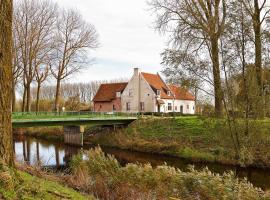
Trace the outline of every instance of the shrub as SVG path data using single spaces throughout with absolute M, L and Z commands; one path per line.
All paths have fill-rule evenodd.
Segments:
M 100 199 L 170 199 L 180 199 L 185 200 L 194 199 L 211 200 L 224 199 L 233 200 L 237 199 L 241 200 L 260 199 L 270 199 L 261 189 L 253 187 L 246 179 L 242 180 L 237 179 L 232 172 L 221 175 L 213 173 L 207 169 L 200 171 L 198 171 L 191 167 L 188 172 L 183 172 L 176 168 L 168 166 L 166 164 L 154 168 L 149 164 L 144 165 L 138 164 L 128 164 L 122 168 L 117 160 L 112 156 L 106 156 L 99 147 L 86 152 L 87 158 L 86 160 L 81 160 L 78 164 L 78 159 L 75 158 L 77 165 L 72 165 L 74 178 L 76 178 L 78 170 L 75 168 L 87 165 L 87 174 L 89 177 L 88 188 L 88 192 L 93 192 Z

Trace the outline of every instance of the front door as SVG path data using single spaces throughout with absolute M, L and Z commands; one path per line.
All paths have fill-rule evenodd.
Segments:
M 160 105 L 158 105 L 158 113 L 160 113 Z
M 180 109 L 180 113 L 184 114 L 183 113 L 183 106 L 181 104 Z

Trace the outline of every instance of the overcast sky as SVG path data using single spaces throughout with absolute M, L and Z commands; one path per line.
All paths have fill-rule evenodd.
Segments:
M 132 75 L 134 67 L 140 67 L 143 71 L 155 73 L 161 70 L 162 68 L 160 64 L 161 60 L 160 54 L 165 47 L 165 38 L 159 35 L 153 28 L 153 24 L 154 18 L 151 13 L 147 4 L 147 0 L 64 0 L 56 0 L 60 5 L 69 8 L 75 8 L 81 13 L 85 20 L 93 24 L 99 33 L 101 45 L 92 56 L 94 55 L 96 59 L 95 64 L 89 67 L 88 69 L 72 78 L 72 81 L 80 81 L 84 82 L 92 80 L 98 80 L 122 78 L 128 78 Z

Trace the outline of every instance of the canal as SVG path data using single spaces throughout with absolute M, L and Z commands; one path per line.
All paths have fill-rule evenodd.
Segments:
M 113 148 L 108 148 L 102 147 L 103 151 L 108 154 L 114 155 L 117 160 L 123 165 L 127 163 L 150 163 L 154 166 L 161 165 L 166 162 L 168 165 L 176 167 L 184 171 L 191 165 L 194 165 L 195 169 L 201 169 L 207 167 L 212 171 L 218 173 L 222 173 L 230 170 L 234 172 L 238 178 L 242 178 L 246 177 L 254 186 L 259 187 L 265 190 L 270 190 L 270 170 L 253 168 L 244 168 L 213 163 L 194 163 L 189 160 L 166 156 L 145 153 L 133 152 L 125 150 L 121 150 Z M 64 145 L 62 144 L 34 138 L 25 136 L 16 136 L 14 139 L 14 147 L 16 158 L 19 161 L 26 162 L 32 165 L 39 163 L 44 167 L 54 168 L 57 169 L 64 168 L 68 163 L 72 156 L 80 152 L 82 148 Z M 83 151 L 94 147 L 92 146 L 84 146 Z

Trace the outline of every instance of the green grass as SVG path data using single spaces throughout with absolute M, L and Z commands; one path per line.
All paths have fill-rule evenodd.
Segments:
M 34 199 L 37 200 L 42 199 L 46 200 L 71 199 L 78 200 L 95 199 L 91 196 L 89 196 L 83 195 L 76 191 L 70 188 L 64 186 L 56 182 L 47 180 L 32 176 L 27 173 L 19 171 L 18 175 L 21 180 L 20 179 L 20 184 L 13 190 L 8 189 L 0 188 L 0 191 L 5 199 L 9 199 L 11 200 L 15 199 L 30 200 Z
M 238 131 L 241 151 L 240 154 L 241 158 L 237 159 L 235 155 L 235 150 L 232 141 L 227 123 L 225 119 L 202 118 L 193 116 L 187 117 L 163 118 L 143 118 L 138 120 L 128 127 L 118 131 L 108 137 L 108 134 L 99 134 L 90 140 L 95 144 L 139 151 L 144 152 L 163 154 L 186 158 L 196 161 L 205 161 L 218 162 L 230 164 L 240 164 L 244 166 L 250 165 L 260 167 L 270 167 L 270 153 L 269 149 L 270 145 L 270 119 L 260 120 L 256 120 L 250 121 L 249 126 L 250 133 L 246 136 L 244 132 L 244 120 L 237 120 L 237 124 L 236 128 Z

